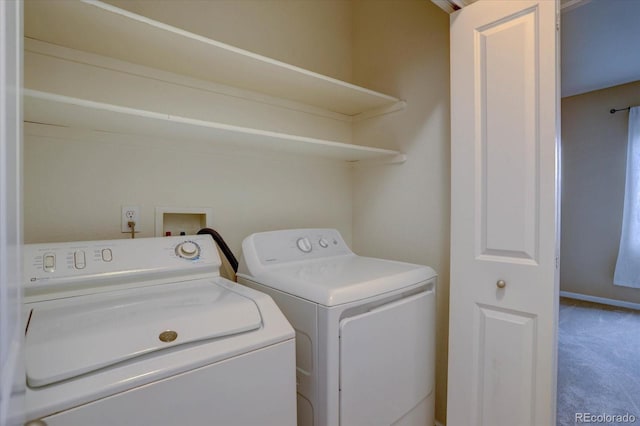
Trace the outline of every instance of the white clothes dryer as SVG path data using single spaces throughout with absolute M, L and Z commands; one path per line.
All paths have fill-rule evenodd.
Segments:
M 28 424 L 73 426 L 78 425 L 192 425 L 199 424 L 248 426 L 253 425 L 294 426 L 296 422 L 294 331 L 269 296 L 218 277 L 220 258 L 209 235 L 26 245 L 24 249 L 26 334 L 25 341 L 26 392 L 24 416 Z
M 299 229 L 258 233 L 247 237 L 242 244 L 243 253 L 238 274 L 238 282 L 271 295 L 295 329 L 297 366 L 298 426 L 369 426 L 384 425 L 421 426 L 434 424 L 435 320 L 436 273 L 429 267 L 394 261 L 357 256 L 348 247 L 336 229 Z

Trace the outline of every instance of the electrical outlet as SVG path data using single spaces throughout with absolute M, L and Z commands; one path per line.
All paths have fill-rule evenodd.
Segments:
M 139 206 L 122 206 L 121 215 L 121 233 L 130 233 L 131 230 L 128 224 L 131 221 L 135 222 L 135 231 L 136 233 L 140 232 L 141 225 L 139 215 Z

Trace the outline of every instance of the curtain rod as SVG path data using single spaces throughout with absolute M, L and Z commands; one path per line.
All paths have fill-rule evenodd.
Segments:
M 629 107 L 618 109 L 610 109 L 609 113 L 613 114 L 620 111 L 630 111 L 630 107 L 631 109 L 630 105 Z

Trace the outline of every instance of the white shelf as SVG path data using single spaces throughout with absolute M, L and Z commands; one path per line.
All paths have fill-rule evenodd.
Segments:
M 338 142 L 232 125 L 177 116 L 86 100 L 33 90 L 24 89 L 24 120 L 30 122 L 124 134 L 150 136 L 164 139 L 181 140 L 193 140 L 232 144 L 240 147 L 289 152 L 350 161 L 369 160 L 376 159 L 392 162 L 401 162 L 405 160 L 405 156 L 397 151 L 349 144 Z
M 351 116 L 375 109 L 387 107 L 399 101 L 399 99 L 243 50 L 132 13 L 98 1 L 86 0 L 69 1 L 35 1 L 25 2 L 25 36 L 47 42 L 201 79 L 250 90 L 319 107 Z

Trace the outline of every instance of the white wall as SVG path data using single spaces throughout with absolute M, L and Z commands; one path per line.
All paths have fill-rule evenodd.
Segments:
M 569 292 L 636 303 L 640 303 L 640 290 L 613 285 L 613 276 L 619 247 L 624 199 L 627 142 L 628 134 L 628 112 L 609 113 L 610 108 L 621 108 L 640 104 L 640 81 L 562 99 L 562 219 L 560 289 Z
M 400 150 L 409 156 L 405 164 L 357 168 L 354 177 L 354 251 L 364 255 L 395 259 L 432 266 L 439 274 L 438 291 L 436 379 L 436 418 L 444 423 L 446 408 L 448 298 L 449 272 L 449 176 L 450 172 L 449 91 L 449 16 L 429 1 L 371 1 L 362 0 L 354 2 L 354 82 L 407 100 L 406 110 L 369 121 L 358 123 L 354 128 L 354 142 Z

